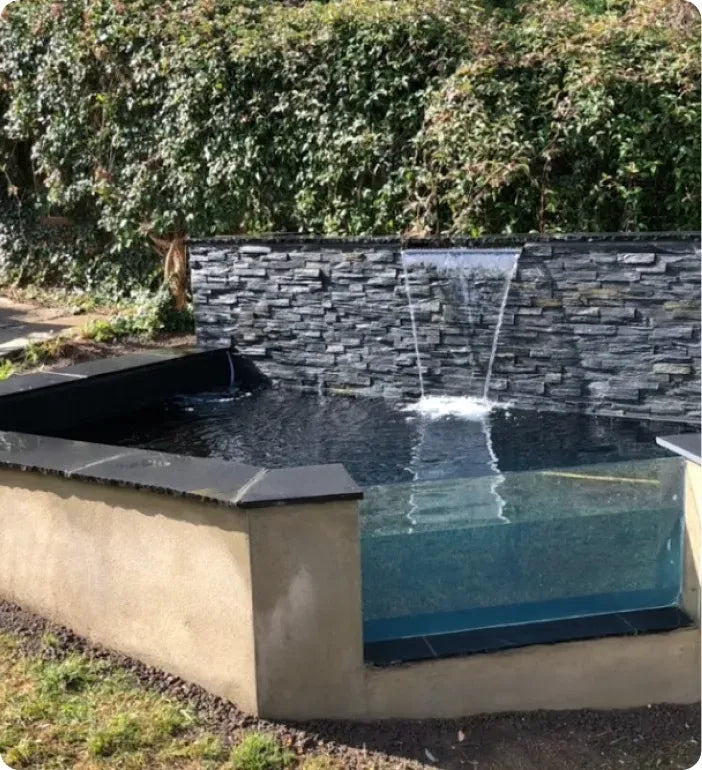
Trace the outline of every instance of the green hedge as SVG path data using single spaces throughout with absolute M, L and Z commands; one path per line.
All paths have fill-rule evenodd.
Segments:
M 83 266 L 96 259 L 143 271 L 148 234 L 299 230 L 344 234 L 443 231 L 471 234 L 537 230 L 697 229 L 699 209 L 699 70 L 697 17 L 664 0 L 590 2 L 541 0 L 508 12 L 461 0 L 336 0 L 291 6 L 268 0 L 21 0 L 9 6 L 0 30 L 0 151 L 13 196 L 4 203 L 40 214 L 63 214 L 89 233 L 99 254 L 77 247 L 75 257 Z
M 698 229 L 700 209 L 700 155 L 699 28 L 697 12 L 690 4 L 609 2 L 610 12 L 589 15 L 580 4 L 536 0 L 515 24 L 502 25 L 500 40 L 485 53 L 462 65 L 432 98 L 418 143 L 421 153 L 413 207 L 419 225 L 474 234 L 485 232 L 604 231 Z

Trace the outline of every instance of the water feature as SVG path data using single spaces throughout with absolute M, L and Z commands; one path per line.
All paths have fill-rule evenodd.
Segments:
M 675 606 L 681 589 L 681 464 L 654 444 L 654 434 L 684 431 L 684 426 L 522 411 L 489 401 L 502 327 L 508 322 L 508 298 L 519 255 L 517 250 L 404 251 L 402 268 L 420 396 L 415 404 L 403 404 L 376 398 L 350 398 L 272 388 L 178 399 L 132 416 L 72 430 L 71 437 L 228 459 L 270 468 L 342 462 L 365 491 L 360 510 L 365 639 L 371 645 L 432 636 L 432 645 L 441 635 L 489 630 L 490 649 L 514 637 L 514 627 Z M 442 366 L 468 385 L 463 397 L 436 395 L 435 371 Z M 400 351 L 410 348 L 408 336 L 400 329 Z M 412 358 L 403 353 L 400 367 L 412 367 Z M 472 380 L 465 375 L 468 366 L 478 375 Z M 441 325 L 450 316 L 450 333 Z
M 479 366 L 484 372 L 483 387 L 479 390 L 483 400 L 487 401 L 502 326 L 504 321 L 510 286 L 518 265 L 519 249 L 453 249 L 437 250 L 409 249 L 402 252 L 401 259 L 410 317 L 422 399 L 426 394 L 422 373 L 418 325 L 416 319 L 417 306 L 413 301 L 410 285 L 410 269 L 421 268 L 435 271 L 437 275 L 437 284 L 442 281 L 447 284 L 446 296 L 448 303 L 456 305 L 454 312 L 464 315 L 466 352 L 471 356 L 471 375 Z M 481 365 L 473 344 L 480 337 L 481 347 L 490 352 Z M 491 329 L 484 319 L 492 315 L 496 308 L 498 313 Z M 450 291 L 450 284 L 457 282 L 457 290 Z M 482 285 L 484 289 L 482 300 L 479 289 Z M 466 396 L 478 394 L 466 392 Z

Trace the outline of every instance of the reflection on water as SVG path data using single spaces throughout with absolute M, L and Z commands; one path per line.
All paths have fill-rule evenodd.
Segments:
M 418 531 L 469 525 L 478 521 L 485 522 L 506 523 L 510 520 L 504 515 L 505 501 L 498 492 L 504 480 L 492 442 L 490 413 L 505 407 L 470 397 L 430 397 L 403 408 L 415 432 L 411 439 L 410 460 L 406 468 L 411 480 L 394 485 L 378 485 L 366 487 L 362 510 L 364 535 L 398 533 L 404 531 L 408 534 Z M 461 479 L 479 477 L 482 483 L 474 485 L 470 500 L 457 493 L 452 484 L 442 483 L 451 478 Z

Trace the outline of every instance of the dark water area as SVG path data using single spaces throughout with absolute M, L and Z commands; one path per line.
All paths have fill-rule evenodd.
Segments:
M 670 456 L 655 443 L 655 436 L 690 431 L 689 427 L 676 423 L 649 422 L 574 414 L 496 409 L 481 420 L 453 416 L 432 418 L 406 411 L 384 399 L 317 395 L 272 387 L 232 393 L 226 391 L 179 397 L 126 415 L 74 428 L 65 436 L 76 439 L 244 462 L 269 468 L 342 462 L 360 486 L 409 482 L 418 478 L 443 479 L 478 476 L 486 473 L 544 469 Z

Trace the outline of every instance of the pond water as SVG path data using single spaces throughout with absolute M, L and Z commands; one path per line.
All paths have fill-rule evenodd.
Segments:
M 672 606 L 678 602 L 681 586 L 682 500 L 681 463 L 655 444 L 655 436 L 690 430 L 683 425 L 514 409 L 436 409 L 424 414 L 381 399 L 322 396 L 270 387 L 251 391 L 207 393 L 182 397 L 124 416 L 73 429 L 69 437 L 243 462 L 270 467 L 342 462 L 366 494 L 361 506 L 363 597 L 366 642 L 374 642 Z

